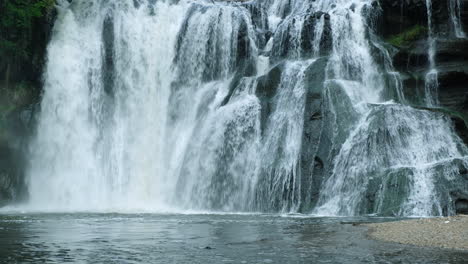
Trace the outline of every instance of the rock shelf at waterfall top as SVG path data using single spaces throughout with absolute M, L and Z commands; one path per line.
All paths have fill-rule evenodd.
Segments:
M 366 224 L 370 229 L 369 237 L 382 241 L 427 247 L 436 247 L 461 250 L 468 250 L 468 215 L 460 215 L 456 216 L 443 218 L 431 218 L 415 219 L 393 222 L 378 223 Z

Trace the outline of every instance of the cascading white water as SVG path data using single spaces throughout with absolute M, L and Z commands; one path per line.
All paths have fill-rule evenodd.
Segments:
M 300 182 L 302 176 L 298 167 L 301 150 L 301 146 L 304 123 L 305 99 L 306 95 L 305 78 L 305 72 L 314 62 L 314 60 L 302 61 L 287 63 L 284 71 L 281 77 L 281 81 L 276 95 L 274 109 L 272 109 L 271 117 L 266 125 L 264 134 L 261 142 L 262 146 L 260 152 L 263 158 L 260 164 L 261 168 L 260 174 L 268 179 L 261 179 L 260 183 L 267 187 L 263 199 L 273 207 L 283 212 L 297 211 L 300 204 L 301 187 Z
M 249 16 L 246 11 L 232 6 L 161 2 L 155 4 L 130 1 L 106 1 L 99 4 L 83 0 L 64 5 L 55 27 L 56 33 L 49 46 L 49 59 L 47 67 L 45 93 L 36 140 L 32 145 L 30 182 L 31 206 L 54 210 L 136 210 L 165 210 L 164 206 L 174 203 L 181 204 L 183 208 L 212 208 L 208 197 L 191 200 L 198 195 L 197 190 L 205 192 L 210 185 L 210 181 L 198 176 L 212 177 L 218 172 L 216 159 L 225 144 L 245 136 L 242 128 L 245 112 L 252 115 L 252 125 L 255 132 L 255 102 L 246 95 L 246 99 L 216 111 L 228 91 L 232 73 L 245 59 L 240 57 L 241 51 L 255 57 L 256 49 Z M 244 161 L 243 166 L 251 159 L 234 144 L 233 149 Z M 196 161 L 198 155 L 207 159 L 204 166 L 186 167 Z M 177 187 L 188 191 L 185 197 L 174 196 Z M 253 40 L 241 43 L 238 36 L 242 33 Z M 229 201 L 222 201 L 224 210 L 240 209 L 227 206 Z M 238 170 L 234 162 L 225 170 Z M 241 189 L 249 188 L 241 178 Z M 213 146 L 206 149 L 204 144 L 197 148 L 198 142 Z M 223 79 L 205 84 L 204 80 Z M 232 127 L 239 127 L 237 137 Z M 64 56 L 69 59 L 66 64 L 62 64 Z M 245 174 L 240 170 L 233 177 Z M 208 187 L 201 187 L 201 182 L 206 182 Z M 64 133 L 56 135 L 51 131 L 59 131 Z M 185 187 L 184 181 L 192 182 Z M 215 131 L 219 136 L 212 137 Z
M 439 114 L 413 109 L 409 107 L 395 104 L 373 105 L 372 110 L 363 118 L 344 144 L 337 158 L 332 177 L 327 181 L 325 187 L 328 191 L 324 192 L 319 203 L 320 207 L 316 210 L 316 214 L 351 215 L 357 215 L 369 213 L 364 210 L 365 198 L 374 178 L 384 177 L 383 182 L 399 181 L 408 188 L 407 194 L 407 199 L 402 205 L 395 201 L 400 197 L 388 197 L 383 193 L 378 196 L 378 200 L 372 209 L 376 214 L 381 213 L 385 210 L 390 210 L 393 215 L 443 215 L 438 192 L 435 186 L 436 178 L 443 177 L 449 177 L 453 175 L 440 175 L 433 167 L 439 162 L 448 162 L 455 158 L 463 158 L 467 153 L 467 149 L 455 134 L 447 120 Z M 404 170 L 405 174 L 399 174 Z M 383 207 L 384 202 L 387 206 Z
M 461 0 L 449 0 L 449 5 L 450 17 L 455 37 L 460 38 L 465 38 L 467 37 L 465 31 L 464 31 L 461 19 L 461 13 L 463 6 L 462 7 L 463 1 Z
M 70 5 L 62 6 L 54 29 L 55 33 L 48 49 L 48 62 L 45 74 L 45 90 L 36 139 L 31 146 L 30 184 L 31 206 L 61 210 L 69 208 L 74 210 L 112 208 L 158 207 L 157 201 L 164 201 L 165 189 L 161 175 L 164 168 L 164 136 L 167 132 L 162 124 L 167 122 L 167 107 L 172 77 L 171 69 L 177 32 L 183 20 L 186 6 L 158 2 L 153 8 L 155 15 L 151 14 L 150 5 L 135 8 L 133 1 L 104 1 L 99 3 L 92 1 L 75 1 Z M 112 69 L 107 69 L 115 78 L 110 82 L 111 91 L 105 91 L 103 66 L 106 48 L 103 33 L 111 30 L 113 50 L 108 50 L 113 58 Z M 106 18 L 111 21 L 112 28 L 104 28 Z M 159 28 L 166 28 L 169 32 L 163 32 Z
M 48 51 L 48 61 L 45 73 L 45 91 L 35 140 L 31 143 L 31 162 L 28 173 L 31 208 L 41 210 L 188 210 L 309 212 L 313 209 L 310 200 L 318 200 L 315 213 L 330 215 L 351 215 L 386 212 L 393 206 L 399 206 L 399 215 L 422 215 L 441 214 L 441 193 L 434 188 L 435 164 L 449 163 L 466 155 L 464 147 L 442 115 L 405 106 L 389 100 L 404 101 L 399 75 L 394 71 L 389 53 L 373 34 L 365 13 L 376 11 L 372 1 L 354 0 L 287 1 L 275 0 L 242 3 L 199 1 L 76 0 L 62 4 Z M 401 194 L 401 204 L 389 203 L 388 184 L 395 172 L 404 170 L 409 192 Z M 360 210 L 367 185 L 377 173 L 385 178 L 373 209 Z M 376 53 L 385 59 L 381 66 L 376 59 Z M 316 197 L 310 197 L 313 188 L 321 191 Z
M 440 201 L 444 193 L 437 190 L 435 184 L 439 172 L 433 168 L 437 162 L 449 162 L 455 158 L 465 159 L 467 154 L 465 146 L 451 128 L 449 122 L 440 116 L 391 103 L 381 103 L 385 100 L 382 91 L 384 86 L 382 77 L 368 49 L 369 44 L 364 36 L 367 25 L 360 14 L 366 4 L 355 5 L 352 13 L 347 9 L 341 9 L 346 18 L 355 19 L 353 23 L 332 15 L 332 20 L 334 52 L 331 59 L 333 63 L 329 65 L 334 79 L 355 80 L 351 82 L 342 80 L 330 82 L 328 94 L 335 94 L 328 97 L 330 107 L 335 116 L 344 111 L 356 116 L 357 123 L 350 126 L 351 131 L 334 161 L 331 177 L 324 183 L 317 206 L 313 212 L 319 215 L 360 215 L 369 213 L 391 215 L 443 215 L 443 210 Z M 426 98 L 428 105 L 437 105 L 437 72 L 435 68 L 435 42 L 432 31 L 431 1 L 428 0 L 429 38 L 429 53 L 431 69 L 426 78 Z M 385 187 L 390 181 L 404 182 L 407 192 L 392 193 Z M 338 102 L 339 89 L 344 91 L 351 101 L 352 109 Z M 401 82 L 397 81 L 397 94 L 400 100 L 404 102 L 400 86 Z M 407 169 L 405 179 L 399 179 L 398 170 Z M 447 171 L 456 171 L 456 165 L 447 164 Z M 374 195 L 377 201 L 372 204 L 365 198 Z M 392 73 L 391 65 L 387 64 L 387 72 Z M 442 176 L 450 178 L 452 174 L 448 173 Z M 339 137 L 342 132 L 336 132 L 335 137 Z M 430 144 L 435 139 L 439 144 Z M 344 30 L 338 34 L 337 28 Z M 372 106 L 368 103 L 379 103 Z
M 260 106 L 258 100 L 254 95 L 255 79 L 244 79 L 240 83 L 236 94 L 233 94 L 228 104 L 222 106 L 222 101 L 228 91 L 227 83 L 209 83 L 203 88 L 199 108 L 203 108 L 204 97 L 217 90 L 213 101 L 209 103 L 205 113 L 200 116 L 196 126 L 191 135 L 182 160 L 178 162 L 180 167 L 179 172 L 178 191 L 185 194 L 177 199 L 185 209 L 203 209 L 210 208 L 215 210 L 232 211 L 248 210 L 251 204 L 256 176 L 260 131 L 259 116 Z
M 225 5 L 196 5 L 191 8 L 180 33 L 175 67 L 177 74 L 173 88 L 169 106 L 170 116 L 168 142 L 166 155 L 170 157 L 167 161 L 170 165 L 167 172 L 174 181 L 172 192 L 180 192 L 185 194 L 174 198 L 173 202 L 185 209 L 207 209 L 231 211 L 236 210 L 246 210 L 251 199 L 252 183 L 255 179 L 254 165 L 256 158 L 249 148 L 254 146 L 258 129 L 257 118 L 258 104 L 252 94 L 254 90 L 246 88 L 256 85 L 244 80 L 235 89 L 238 93 L 232 94 L 228 106 L 224 101 L 230 90 L 233 72 L 239 67 L 248 63 L 257 56 L 257 49 L 255 45 L 255 37 L 248 12 L 237 7 Z M 241 163 L 246 168 L 241 168 Z

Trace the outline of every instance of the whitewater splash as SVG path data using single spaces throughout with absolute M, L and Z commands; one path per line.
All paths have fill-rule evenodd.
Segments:
M 435 177 L 442 169 L 444 178 L 450 179 L 454 161 L 463 162 L 466 150 L 444 115 L 406 107 L 399 75 L 394 71 L 389 53 L 373 33 L 372 18 L 381 9 L 372 1 L 351 0 L 295 1 L 270 0 L 233 3 L 204 1 L 106 1 L 76 0 L 61 4 L 48 51 L 44 93 L 35 140 L 31 144 L 31 163 L 28 170 L 30 199 L 28 207 L 35 210 L 150 211 L 299 212 L 329 215 L 391 214 L 406 215 L 441 215 L 449 194 L 435 187 Z M 378 185 L 374 204 L 367 203 L 368 191 Z M 405 183 L 402 193 L 392 188 L 392 180 Z
M 48 62 L 45 74 L 45 88 L 37 136 L 32 148 L 31 176 L 29 185 L 32 206 L 61 209 L 67 208 L 84 209 L 88 208 L 131 207 L 144 203 L 158 202 L 164 189 L 165 178 L 159 177 L 164 172 L 164 125 L 167 121 L 168 103 L 173 72 L 171 68 L 175 54 L 176 34 L 167 34 L 159 28 L 164 27 L 170 32 L 177 32 L 181 25 L 187 8 L 183 5 L 173 5 L 159 1 L 155 6 L 135 7 L 132 1 L 75 1 L 70 5 L 62 6 L 54 30 L 54 36 L 48 48 Z

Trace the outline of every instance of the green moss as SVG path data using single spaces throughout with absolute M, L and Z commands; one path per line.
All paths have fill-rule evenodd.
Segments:
M 413 42 L 422 38 L 426 36 L 427 32 L 427 28 L 423 26 L 419 25 L 416 25 L 412 27 L 401 33 L 397 35 L 392 36 L 386 41 L 392 45 L 400 47 L 408 46 Z
M 2 0 L 0 3 L 0 56 L 14 58 L 22 58 L 27 57 L 30 46 L 32 29 L 35 19 L 45 16 L 48 10 L 53 7 L 55 0 Z

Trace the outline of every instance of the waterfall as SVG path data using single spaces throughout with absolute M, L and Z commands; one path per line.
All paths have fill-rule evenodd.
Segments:
M 183 21 L 187 6 L 158 2 L 154 5 L 146 4 L 137 7 L 133 1 L 73 1 L 71 5 L 62 6 L 54 28 L 54 35 L 48 47 L 48 61 L 45 73 L 45 86 L 36 138 L 32 145 L 29 183 L 31 202 L 36 206 L 54 209 L 72 208 L 77 210 L 116 207 L 146 206 L 146 202 L 154 203 L 164 199 L 166 179 L 160 177 L 165 166 L 163 153 L 165 129 L 161 124 L 167 123 L 169 93 L 173 73 L 172 65 L 175 55 L 176 34 Z M 159 28 L 166 28 L 169 33 L 163 32 Z
M 437 114 L 413 109 L 395 104 L 377 105 L 359 122 L 356 130 L 352 132 L 344 144 L 337 158 L 332 177 L 327 181 L 325 187 L 328 191 L 323 194 L 317 214 L 356 215 L 372 213 L 380 214 L 387 210 L 391 215 L 443 215 L 440 196 L 445 195 L 436 188 L 434 181 L 438 177 L 454 177 L 450 174 L 439 175 L 441 169 L 434 168 L 438 165 L 455 166 L 451 163 L 453 158 L 463 158 L 467 150 L 454 134 L 446 120 Z M 386 190 L 386 186 L 392 184 L 399 184 L 403 186 L 401 194 Z M 366 195 L 371 195 L 375 191 L 377 200 L 370 208 L 365 199 Z
M 297 211 L 300 205 L 301 185 L 301 173 L 298 167 L 300 165 L 299 160 L 301 153 L 301 144 L 304 124 L 305 98 L 306 93 L 305 80 L 305 72 L 315 61 L 306 60 L 297 62 L 286 63 L 278 89 L 270 118 L 265 126 L 265 131 L 262 140 L 262 147 L 260 151 L 262 158 L 260 175 L 261 177 L 259 187 L 261 190 L 259 203 L 262 208 L 273 208 L 284 212 L 293 211 Z
M 463 6 L 461 5 L 463 4 L 462 0 L 449 0 L 449 9 L 452 26 L 455 36 L 455 37 L 460 38 L 466 38 L 466 34 L 464 31 L 461 19 L 461 14 Z
M 435 56 L 436 54 L 436 39 L 434 35 L 434 31 L 432 9 L 432 0 L 426 0 L 427 15 L 428 23 L 428 52 L 429 66 L 429 70 L 425 77 L 425 101 L 428 106 L 436 106 L 438 103 L 438 72 L 436 68 Z
M 173 0 L 74 0 L 60 5 L 48 50 L 44 90 L 35 138 L 30 145 L 30 162 L 28 170 L 29 208 L 36 210 L 67 211 L 199 211 L 312 213 L 324 215 L 442 215 L 450 198 L 449 192 L 436 184 L 441 181 L 452 181 L 458 165 L 465 162 L 467 150 L 454 131 L 448 118 L 440 113 L 410 107 L 406 104 L 399 75 L 393 68 L 391 56 L 374 31 L 372 18 L 381 11 L 377 2 L 369 0 L 278 0 L 237 2 Z M 428 86 L 428 96 L 435 105 L 437 97 Z M 436 71 L 433 56 L 430 69 Z M 428 53 L 435 51 L 432 43 Z
M 329 66 L 332 70 L 333 82 L 328 81 L 328 101 L 337 127 L 342 126 L 345 121 L 338 117 L 344 112 L 351 113 L 348 118 L 352 124 L 347 126 L 349 133 L 343 137 L 343 131 L 335 131 L 335 138 L 346 138 L 333 162 L 331 176 L 324 182 L 317 205 L 313 212 L 319 215 L 354 215 L 371 214 L 394 215 L 443 215 L 442 202 L 450 199 L 443 189 L 437 189 L 434 182 L 443 181 L 437 178 L 442 166 L 447 171 L 456 171 L 457 165 L 452 162 L 454 158 L 465 159 L 466 149 L 445 118 L 436 114 L 428 113 L 390 102 L 385 102 L 385 96 L 379 88 L 385 87 L 382 77 L 376 69 L 380 69 L 370 54 L 369 41 L 365 38 L 366 18 L 354 14 L 365 11 L 366 5 L 355 5 L 353 13 L 346 9 L 339 10 L 345 13 L 347 19 L 357 19 L 350 23 L 344 19 L 332 16 L 332 27 L 334 32 L 332 62 Z M 427 75 L 437 77 L 434 60 L 435 44 L 432 32 L 429 36 L 429 52 L 431 59 L 431 70 Z M 437 101 L 437 95 L 432 88 L 426 93 L 430 105 Z M 428 18 L 431 22 L 431 2 L 428 1 Z M 349 98 L 349 103 L 342 104 L 342 94 Z M 387 187 L 392 184 L 399 187 L 398 192 Z M 447 172 L 443 176 L 449 179 L 453 177 L 453 173 Z M 437 137 L 438 145 L 429 143 Z M 391 65 L 388 65 L 387 72 L 392 73 Z M 397 96 L 403 102 L 403 96 Z M 346 54 L 350 50 L 354 54 Z M 453 208 L 444 209 L 453 211 Z

